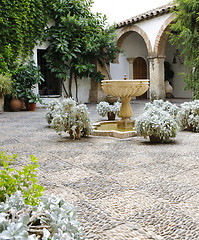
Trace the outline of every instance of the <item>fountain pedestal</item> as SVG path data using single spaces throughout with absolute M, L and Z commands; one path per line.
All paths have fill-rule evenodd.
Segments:
M 105 93 L 111 96 L 113 96 L 120 97 L 122 104 L 119 115 L 122 119 L 118 121 L 107 121 L 99 122 L 93 125 L 93 135 L 98 136 L 110 136 L 118 138 L 127 138 L 131 137 L 136 136 L 136 133 L 134 129 L 134 120 L 131 119 L 133 112 L 131 108 L 130 101 L 132 97 L 140 96 L 148 90 L 148 84 L 149 80 L 143 79 L 145 80 L 103 80 L 102 83 L 102 88 Z
M 122 105 L 120 110 L 119 117 L 123 118 L 122 119 L 117 121 L 117 124 L 118 128 L 126 129 L 127 128 L 131 128 L 131 130 L 134 126 L 134 122 L 135 121 L 131 120 L 131 117 L 133 116 L 133 112 L 130 104 L 131 97 L 121 97 L 121 99 Z

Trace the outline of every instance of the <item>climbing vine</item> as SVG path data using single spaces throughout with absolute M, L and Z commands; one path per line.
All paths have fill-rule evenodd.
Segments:
M 171 38 L 171 42 L 177 45 L 178 49 L 182 49 L 182 55 L 184 58 L 184 63 L 188 68 L 188 72 L 182 74 L 186 83 L 186 89 L 189 89 L 193 91 L 195 99 L 199 99 L 199 41 L 199 0 L 175 0 L 174 3 L 176 3 L 176 7 L 174 10 L 176 16 L 176 20 L 171 26 L 171 32 L 170 36 Z
M 52 5 L 57 0 L 1 0 L 0 15 L 0 71 L 4 72 L 11 68 L 14 62 L 16 62 L 17 58 L 20 57 L 24 58 L 30 55 L 32 55 L 32 51 L 37 41 L 42 41 L 44 34 L 44 30 L 47 25 L 51 13 Z

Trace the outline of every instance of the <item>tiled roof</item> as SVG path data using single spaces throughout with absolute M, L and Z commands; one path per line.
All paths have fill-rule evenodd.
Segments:
M 140 14 L 134 17 L 128 19 L 124 21 L 118 23 L 115 27 L 118 28 L 131 24 L 132 24 L 142 21 L 147 20 L 151 18 L 165 14 L 169 12 L 171 12 L 169 11 L 175 7 L 176 6 L 172 4 L 170 5 L 164 5 L 164 6 L 153 9 L 142 14 Z

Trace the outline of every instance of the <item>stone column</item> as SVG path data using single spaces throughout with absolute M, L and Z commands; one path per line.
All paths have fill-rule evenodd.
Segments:
M 133 63 L 135 59 L 136 58 L 127 58 L 127 60 L 129 63 L 129 79 L 133 79 Z
M 152 56 L 148 57 L 149 61 L 150 81 L 150 100 L 152 101 L 158 99 L 160 99 L 165 100 L 166 98 L 165 90 L 164 77 L 164 66 L 165 56 Z

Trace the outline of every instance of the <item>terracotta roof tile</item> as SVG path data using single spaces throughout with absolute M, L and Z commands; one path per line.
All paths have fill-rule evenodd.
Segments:
M 131 24 L 145 20 L 168 13 L 171 9 L 175 8 L 175 5 L 171 4 L 172 5 L 165 5 L 151 10 L 128 19 L 124 21 L 120 22 L 114 26 L 117 28 L 118 28 Z

